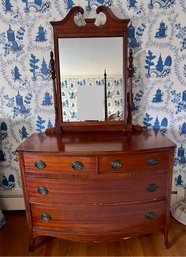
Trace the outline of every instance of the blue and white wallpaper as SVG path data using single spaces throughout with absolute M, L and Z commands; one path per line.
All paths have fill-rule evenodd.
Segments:
M 94 17 L 96 5 L 108 5 L 119 18 L 131 18 L 128 31 L 129 37 L 129 46 L 134 52 L 134 65 L 136 69 L 133 82 L 134 86 L 133 105 L 134 122 L 140 124 L 146 129 L 154 128 L 163 132 L 178 145 L 175 153 L 174 166 L 173 187 L 179 185 L 186 186 L 186 0 L 180 0 L 59 0 L 0 0 L 0 7 L 0 123 L 0 185 L 2 194 L 21 190 L 21 182 L 17 156 L 15 148 L 34 132 L 44 132 L 46 128 L 54 126 L 54 116 L 52 84 L 49 74 L 49 54 L 53 47 L 53 41 L 52 28 L 49 22 L 55 20 L 61 20 L 73 6 L 80 5 L 86 10 L 85 17 Z M 67 108 L 67 118 L 72 113 L 70 104 Z

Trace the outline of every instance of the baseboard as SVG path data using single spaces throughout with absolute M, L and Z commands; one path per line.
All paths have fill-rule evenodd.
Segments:
M 12 193 L 8 193 L 7 195 L 7 192 L 2 194 L 0 194 L 0 209 L 3 210 L 25 210 L 25 207 L 24 200 L 22 192 L 16 192 L 14 191 L 12 195 Z

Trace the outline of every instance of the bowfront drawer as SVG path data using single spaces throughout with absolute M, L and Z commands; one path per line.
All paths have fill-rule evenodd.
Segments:
M 81 157 L 75 156 L 77 157 L 51 156 L 39 155 L 41 156 L 24 155 L 25 166 L 26 172 L 37 172 L 42 173 L 63 172 L 71 172 L 75 173 L 80 172 L 82 173 L 87 172 L 95 172 L 96 170 L 96 161 L 95 157 Z
M 52 205 L 32 204 L 31 207 L 33 220 L 33 224 L 34 228 L 55 230 L 57 231 L 80 232 L 89 232 L 93 234 L 98 233 L 114 233 L 118 232 L 120 233 L 141 231 L 139 230 L 148 231 L 153 231 L 153 229 L 161 228 L 165 225 L 166 215 L 166 201 L 161 201 L 154 203 L 139 204 L 123 205 L 89 205 L 63 204 L 56 206 Z
M 126 171 L 130 172 L 135 171 L 153 171 L 157 170 L 162 171 L 166 171 L 168 170 L 169 160 L 169 152 L 153 152 L 155 153 L 151 153 L 131 154 L 119 155 L 101 156 L 99 159 L 99 172 L 122 172 Z
M 95 179 L 56 179 L 27 177 L 27 182 L 30 202 L 47 203 L 62 203 L 71 204 L 76 203 L 83 204 L 117 203 L 131 202 L 142 201 L 152 201 L 166 199 L 167 185 L 167 174 L 159 175 L 144 176 L 139 178 L 133 177 L 118 179 L 99 178 Z

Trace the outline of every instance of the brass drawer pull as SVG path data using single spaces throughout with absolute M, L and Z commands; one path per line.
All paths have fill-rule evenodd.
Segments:
M 154 220 L 156 217 L 156 213 L 152 211 L 149 211 L 151 212 L 147 212 L 145 215 L 145 218 L 149 220 Z
M 82 170 L 84 166 L 82 162 L 78 161 L 74 161 L 72 164 L 72 168 L 75 170 Z
M 38 193 L 42 195 L 45 195 L 49 193 L 47 192 L 49 192 L 47 188 L 43 186 L 40 186 L 38 189 Z
M 148 165 L 151 166 L 155 166 L 159 164 L 159 160 L 156 158 L 149 158 L 148 161 Z
M 110 164 L 110 166 L 114 169 L 118 169 L 122 167 L 122 164 L 120 160 L 113 160 Z
M 39 169 L 44 169 L 46 166 L 45 162 L 41 160 L 39 160 L 35 162 L 35 167 Z
M 152 184 L 149 184 L 146 188 L 148 192 L 155 192 L 156 191 L 158 187 L 155 183 L 150 183 Z
M 46 213 L 42 213 L 41 216 L 41 220 L 46 221 L 52 220 L 51 219 L 50 215 Z

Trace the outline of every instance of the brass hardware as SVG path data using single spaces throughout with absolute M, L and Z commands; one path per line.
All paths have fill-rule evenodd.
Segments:
M 148 212 L 145 214 L 146 219 L 150 220 L 154 220 L 156 217 L 156 213 L 152 211 Z
M 46 166 L 45 162 L 41 160 L 39 160 L 35 162 L 35 167 L 39 169 L 44 169 Z
M 44 195 L 48 194 L 48 192 L 49 192 L 47 188 L 43 186 L 40 186 L 38 189 L 38 193 Z
M 149 184 L 146 188 L 148 192 L 155 192 L 157 190 L 158 186 L 156 184 L 152 183 L 153 184 Z
M 111 162 L 110 165 L 113 169 L 118 169 L 122 167 L 122 164 L 120 160 L 115 160 Z
M 150 166 L 154 166 L 158 164 L 159 164 L 159 160 L 156 158 L 151 158 L 149 159 L 148 160 L 148 165 Z
M 72 168 L 76 170 L 82 170 L 84 166 L 82 162 L 78 161 L 74 161 L 72 164 Z
M 41 216 L 41 220 L 46 221 L 52 220 L 51 219 L 50 215 L 46 213 L 42 213 Z

